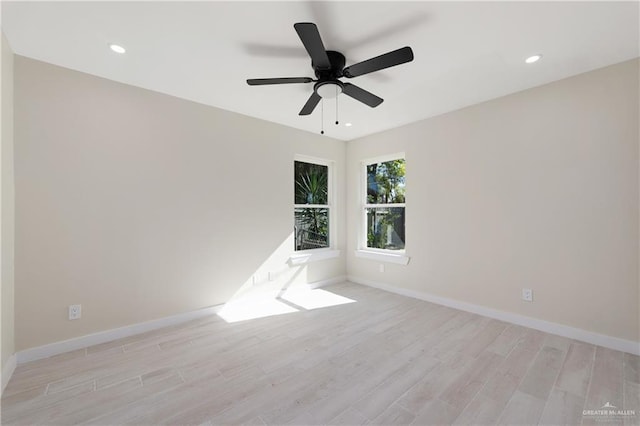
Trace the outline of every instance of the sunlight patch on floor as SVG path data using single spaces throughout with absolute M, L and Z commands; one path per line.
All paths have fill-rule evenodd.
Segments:
M 263 299 L 247 298 L 235 300 L 225 305 L 218 314 L 224 320 L 229 323 L 284 314 L 297 312 L 298 310 L 273 298 L 269 299 Z
M 320 289 L 298 288 L 293 289 L 288 289 L 281 297 L 281 298 L 307 310 L 315 309 L 346 304 L 355 302 L 355 300 L 347 298 L 325 290 Z
M 288 289 L 281 294 L 272 292 L 256 293 L 236 299 L 224 305 L 218 315 L 227 322 L 230 323 L 297 312 L 304 310 L 310 310 L 352 303 L 357 301 L 325 290 L 299 286 Z

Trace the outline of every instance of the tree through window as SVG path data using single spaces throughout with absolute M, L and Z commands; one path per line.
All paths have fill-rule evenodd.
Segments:
M 294 193 L 295 199 L 294 212 L 295 222 L 294 227 L 295 251 L 330 247 L 329 236 L 330 203 L 329 184 L 329 166 L 300 161 L 294 161 Z
M 392 250 L 404 250 L 405 246 L 405 162 L 404 157 L 388 161 L 365 164 L 366 186 L 364 209 L 366 228 L 366 248 Z

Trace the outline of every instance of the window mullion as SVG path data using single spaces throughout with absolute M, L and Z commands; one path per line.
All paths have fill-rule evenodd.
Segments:
M 404 208 L 405 206 L 406 208 L 405 203 L 390 203 L 386 204 L 366 204 L 365 203 L 364 208 L 386 208 L 399 207 Z
M 294 208 L 310 208 L 325 209 L 329 209 L 330 205 L 309 204 L 294 204 Z

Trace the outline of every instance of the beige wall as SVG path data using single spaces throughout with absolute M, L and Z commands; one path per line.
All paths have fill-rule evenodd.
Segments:
M 259 270 L 263 277 L 272 270 L 282 282 L 318 281 L 346 274 L 344 256 L 311 264 L 307 267 L 288 268 L 285 263 L 293 248 L 293 160 L 296 153 L 334 160 L 338 182 L 344 180 L 345 143 L 222 110 L 163 95 L 17 56 L 15 61 L 16 215 L 16 345 L 19 350 L 226 302 Z M 338 191 L 338 248 L 344 250 L 344 192 Z M 82 304 L 82 320 L 67 321 L 67 305 Z
M 14 55 L 3 33 L 2 36 L 2 61 L 1 66 L 2 80 L 1 85 L 2 112 L 1 116 L 2 124 L 1 163 L 2 167 L 1 180 L 1 287 L 0 295 L 1 319 L 1 365 L 3 370 L 10 356 L 15 352 L 14 337 L 14 211 L 15 205 L 13 153 L 14 148 L 13 121 L 13 67 Z
M 353 231 L 348 236 L 348 272 L 351 276 L 537 318 L 629 340 L 639 341 L 639 263 L 638 242 L 639 211 L 638 60 L 634 60 L 577 76 L 351 142 L 347 147 L 348 200 L 358 199 L 359 162 L 363 159 L 404 151 L 407 163 L 407 251 L 412 261 L 406 266 L 389 264 L 381 274 L 377 262 L 354 257 L 357 240 Z M 359 216 L 358 203 L 350 201 L 347 212 L 347 229 L 356 230 Z M 533 288 L 534 303 L 527 303 L 520 300 L 522 288 Z
M 276 283 L 320 281 L 345 274 L 345 256 L 297 268 L 284 265 L 292 244 L 292 160 L 297 153 L 336 161 L 339 249 L 346 249 L 349 275 L 632 340 L 639 340 L 639 230 L 638 60 L 612 66 L 348 143 L 337 141 L 16 56 L 16 303 L 16 346 L 19 350 L 229 301 L 257 275 L 277 272 Z M 356 201 L 360 160 L 402 151 L 407 155 L 407 250 L 412 259 L 408 266 L 389 264 L 379 273 L 378 262 L 355 258 L 358 207 Z M 68 304 L 82 303 L 84 317 L 78 321 L 66 320 Z M 534 289 L 534 304 L 520 301 L 522 287 Z M 3 363 L 5 358 L 5 288 L 3 275 Z

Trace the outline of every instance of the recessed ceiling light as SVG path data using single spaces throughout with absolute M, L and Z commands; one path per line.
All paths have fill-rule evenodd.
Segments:
M 110 49 L 115 52 L 120 54 L 124 54 L 126 51 L 127 50 L 123 47 L 119 45 L 115 44 L 109 44 Z
M 536 62 L 542 58 L 542 56 L 541 54 L 537 54 L 527 58 L 525 61 L 527 64 L 531 64 Z
M 352 123 L 348 122 L 346 123 L 345 124 L 346 127 L 351 127 L 352 125 Z

